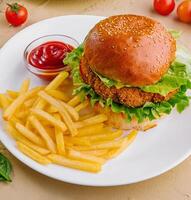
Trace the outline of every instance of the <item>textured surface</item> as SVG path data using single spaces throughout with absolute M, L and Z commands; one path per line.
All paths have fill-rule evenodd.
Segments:
M 167 200 L 171 199 L 176 200 L 191 200 L 191 157 L 178 166 L 170 171 L 160 176 L 147 181 L 127 186 L 100 188 L 78 186 L 60 182 L 49 178 L 39 174 L 24 165 L 6 152 L 6 154 L 11 160 L 14 166 L 13 181 L 11 184 L 4 184 L 0 183 L 0 193 L 1 199 L 10 200 L 25 200 L 27 196 L 27 200 L 50 200 L 54 199 L 59 200 L 71 200 L 75 199 L 82 200 L 98 200 L 96 199 L 103 200 L 107 199 L 116 200 Z M 183 43 L 189 47 L 190 43 L 190 36 L 191 32 L 190 25 L 183 24 L 176 21 L 174 13 L 171 17 L 163 17 L 156 14 L 151 11 L 151 0 L 142 0 L 138 2 L 137 0 L 55 0 L 46 1 L 42 0 L 20 1 L 20 2 L 27 6 L 30 10 L 30 19 L 25 26 L 46 18 L 60 15 L 75 14 L 109 15 L 125 13 L 133 13 L 151 16 L 159 20 L 171 28 L 182 30 L 183 34 L 181 39 Z M 0 46 L 4 44 L 10 37 L 23 28 L 24 27 L 15 28 L 9 27 L 4 20 L 2 13 L 0 16 Z M 3 4 L 4 6 L 6 1 L 0 5 L 0 10 L 3 11 Z

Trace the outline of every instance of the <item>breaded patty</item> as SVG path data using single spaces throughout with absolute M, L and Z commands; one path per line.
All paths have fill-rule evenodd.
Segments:
M 155 103 L 169 100 L 175 93 L 176 95 L 177 90 L 171 92 L 165 96 L 155 93 L 151 93 L 145 92 L 138 88 L 134 87 L 125 87 L 118 89 L 115 86 L 108 88 L 90 68 L 84 58 L 81 59 L 80 69 L 81 75 L 85 83 L 92 86 L 91 87 L 95 90 L 94 91 L 105 99 L 110 98 L 115 102 L 118 103 L 125 105 L 129 107 L 139 107 L 143 106 L 146 102 L 153 102 Z

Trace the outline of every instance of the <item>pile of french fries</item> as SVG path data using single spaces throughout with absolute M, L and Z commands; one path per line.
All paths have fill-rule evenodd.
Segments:
M 2 110 L 2 115 L 5 122 L 5 130 L 16 140 L 16 144 L 19 150 L 26 155 L 36 161 L 44 165 L 54 163 L 63 166 L 95 173 L 100 171 L 103 164 L 108 160 L 117 156 L 129 146 L 133 141 L 137 134 L 136 130 L 131 131 L 127 136 L 123 136 L 122 130 L 112 130 L 112 128 L 104 125 L 104 123 L 108 118 L 103 114 L 96 114 L 92 109 L 86 109 L 89 105 L 88 101 L 81 102 L 80 97 L 67 94 L 66 90 L 69 79 L 68 78 L 69 74 L 66 72 L 61 72 L 55 79 L 46 86 L 39 86 L 29 89 L 30 85 L 30 80 L 28 79 L 23 81 L 19 91 L 7 90 L 5 94 L 0 94 L 0 106 Z

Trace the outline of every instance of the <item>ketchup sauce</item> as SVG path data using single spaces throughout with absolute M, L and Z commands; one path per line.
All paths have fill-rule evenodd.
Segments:
M 65 58 L 66 54 L 70 52 L 75 48 L 70 45 L 59 41 L 50 41 L 40 45 L 35 48 L 29 53 L 28 60 L 29 64 L 39 69 L 49 70 L 52 69 L 56 69 L 64 67 L 63 60 Z

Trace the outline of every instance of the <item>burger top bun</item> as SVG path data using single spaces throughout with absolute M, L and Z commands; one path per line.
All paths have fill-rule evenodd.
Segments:
M 162 24 L 154 20 L 144 16 L 130 15 L 117 15 L 119 16 L 114 16 L 104 19 L 94 26 L 87 36 L 84 43 L 84 57 L 92 70 L 108 78 L 133 86 L 141 86 L 150 85 L 158 82 L 167 71 L 171 62 L 175 59 L 176 44 L 175 40 Z

